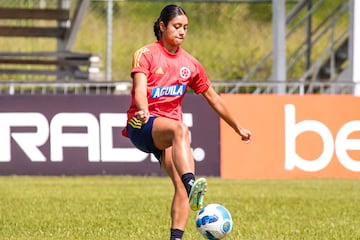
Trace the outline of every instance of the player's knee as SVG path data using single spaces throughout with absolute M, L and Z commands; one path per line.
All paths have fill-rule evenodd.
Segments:
M 178 122 L 176 126 L 175 127 L 175 136 L 177 136 L 185 139 L 189 139 L 190 136 L 188 127 L 183 123 L 182 122 Z

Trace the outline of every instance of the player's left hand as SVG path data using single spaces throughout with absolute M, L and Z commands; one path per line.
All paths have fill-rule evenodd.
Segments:
M 247 129 L 241 128 L 239 132 L 239 134 L 241 137 L 242 141 L 246 142 L 244 143 L 249 143 L 251 140 L 252 135 L 251 131 Z

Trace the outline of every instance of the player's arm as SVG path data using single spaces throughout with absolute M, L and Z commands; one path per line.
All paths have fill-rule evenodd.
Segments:
M 247 144 L 251 139 L 251 132 L 247 129 L 240 127 L 234 115 L 230 112 L 221 96 L 216 93 L 214 89 L 210 86 L 204 93 L 203 91 L 203 95 L 209 104 L 219 116 L 241 136 L 242 140 L 246 142 Z
M 149 112 L 148 108 L 147 89 L 147 78 L 145 74 L 140 72 L 138 72 L 133 74 L 133 81 L 135 102 L 138 109 L 138 111 L 135 115 L 145 124 L 148 120 L 150 115 Z

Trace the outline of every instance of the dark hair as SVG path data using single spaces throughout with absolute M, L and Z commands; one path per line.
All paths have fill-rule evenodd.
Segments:
M 165 26 L 167 26 L 169 21 L 175 17 L 178 16 L 182 15 L 186 15 L 186 11 L 179 6 L 175 5 L 166 5 L 162 10 L 160 14 L 160 17 L 155 21 L 153 29 L 154 29 L 154 33 L 156 37 L 157 40 L 160 40 L 162 35 L 159 24 L 161 21 L 164 22 Z

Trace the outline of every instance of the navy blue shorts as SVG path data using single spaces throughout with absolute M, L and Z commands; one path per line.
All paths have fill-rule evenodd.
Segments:
M 146 124 L 142 124 L 140 120 L 135 117 L 132 118 L 128 123 L 126 127 L 127 133 L 132 143 L 140 150 L 147 153 L 152 153 L 159 161 L 161 160 L 162 150 L 159 149 L 155 147 L 154 142 L 152 137 L 152 133 L 153 123 L 156 116 L 151 116 Z

